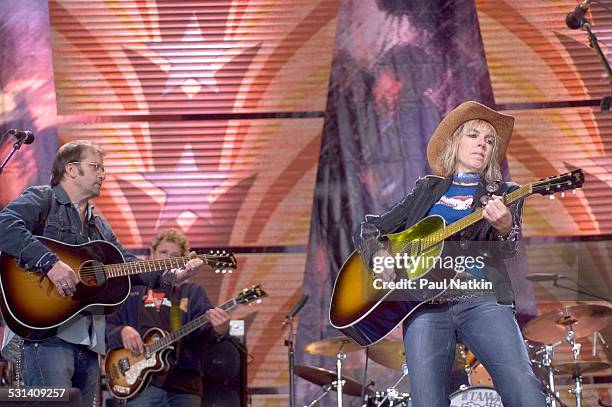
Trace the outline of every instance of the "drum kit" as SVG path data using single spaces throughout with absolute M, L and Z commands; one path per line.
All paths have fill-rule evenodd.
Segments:
M 580 304 L 578 305 L 569 305 L 562 308 L 545 313 L 533 319 L 526 324 L 523 330 L 524 337 L 531 341 L 546 344 L 538 348 L 529 344 L 531 352 L 535 356 L 532 360 L 533 365 L 543 371 L 543 389 L 546 393 L 548 406 L 555 407 L 564 405 L 555 389 L 555 375 L 571 375 L 574 385 L 570 391 L 574 396 L 577 407 L 582 407 L 582 379 L 586 374 L 609 369 L 612 365 L 608 362 L 578 360 L 582 346 L 578 339 L 594 334 L 593 357 L 596 353 L 598 338 L 607 349 L 607 344 L 598 332 L 612 321 L 612 308 L 606 306 L 591 304 Z M 572 354 L 572 361 L 554 363 L 553 358 L 556 349 L 566 344 L 570 346 Z
M 570 392 L 575 400 L 576 407 L 582 407 L 583 377 L 612 367 L 611 363 L 602 361 L 588 361 L 579 359 L 581 345 L 578 340 L 592 334 L 596 340 L 594 352 L 599 341 L 608 348 L 599 331 L 612 321 L 612 308 L 594 304 L 568 305 L 567 306 L 538 316 L 524 326 L 523 332 L 534 366 L 539 374 L 549 407 L 566 407 L 555 390 L 555 377 L 561 375 L 571 375 L 573 386 Z M 323 388 L 323 392 L 306 406 L 313 406 L 332 390 L 338 392 L 338 406 L 342 406 L 342 394 L 363 398 L 364 407 L 394 406 L 407 407 L 411 405 L 409 393 L 398 392 L 397 387 L 407 375 L 403 342 L 384 339 L 367 348 L 367 357 L 381 365 L 402 373 L 397 381 L 390 387 L 383 391 L 377 391 L 357 380 L 342 374 L 342 365 L 347 353 L 359 351 L 365 349 L 345 337 L 334 337 L 310 343 L 304 347 L 304 352 L 314 355 L 336 357 L 336 372 L 316 367 L 304 366 L 295 366 L 295 374 L 300 377 Z M 478 361 L 473 353 L 462 344 L 458 344 L 453 369 L 463 369 L 467 375 L 469 386 L 463 385 L 450 396 L 451 407 L 503 406 L 501 398 L 494 388 L 492 379 L 484 366 Z M 553 361 L 555 350 L 568 344 L 572 352 L 572 360 L 561 362 Z M 545 344 L 538 347 L 532 343 Z
M 397 386 L 407 375 L 403 346 L 403 342 L 384 339 L 367 348 L 368 357 L 383 366 L 402 372 L 398 380 L 390 387 L 384 391 L 376 391 L 364 385 L 357 380 L 341 374 L 343 361 L 347 353 L 360 351 L 364 349 L 345 337 L 334 337 L 310 343 L 304 347 L 304 352 L 314 355 L 325 356 L 335 356 L 337 360 L 337 372 L 315 367 L 297 365 L 294 374 L 308 381 L 323 387 L 323 392 L 305 406 L 313 406 L 332 390 L 337 392 L 338 406 L 342 406 L 342 393 L 350 396 L 361 397 L 367 407 L 378 407 L 387 406 L 406 407 L 410 406 L 410 395 L 397 390 Z

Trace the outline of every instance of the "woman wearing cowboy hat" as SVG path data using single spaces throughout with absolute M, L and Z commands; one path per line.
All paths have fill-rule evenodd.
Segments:
M 448 225 L 469 214 L 478 206 L 483 206 L 483 220 L 451 239 L 456 241 L 454 255 L 472 256 L 478 260 L 470 266 L 461 268 L 457 278 L 464 282 L 479 282 L 469 286 L 490 287 L 492 289 L 450 289 L 439 297 L 418 307 L 404 322 L 404 344 L 409 374 L 413 407 L 449 406 L 449 380 L 457 339 L 468 347 L 489 372 L 505 407 L 537 407 L 547 405 L 538 380 L 535 376 L 514 313 L 514 294 L 504 259 L 516 255 L 521 219 L 522 201 L 507 207 L 501 197 L 517 188 L 517 184 L 501 181 L 500 163 L 504 157 L 514 125 L 514 118 L 497 112 L 477 102 L 467 101 L 458 106 L 441 121 L 430 139 L 427 150 L 428 162 L 435 174 L 419 179 L 413 191 L 387 212 L 379 216 L 368 215 L 354 238 L 363 258 L 371 264 L 375 257 L 390 256 L 385 243 L 379 240 L 380 236 L 405 230 L 426 216 L 435 215 L 442 216 Z M 393 268 L 385 268 L 381 274 L 382 280 L 391 281 L 397 279 Z

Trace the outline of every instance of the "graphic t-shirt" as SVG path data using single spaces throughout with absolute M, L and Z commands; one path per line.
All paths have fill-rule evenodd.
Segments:
M 438 215 L 444 218 L 448 225 L 470 214 L 475 195 L 480 179 L 480 175 L 476 173 L 459 173 L 454 175 L 452 183 L 448 190 L 442 196 L 439 201 L 435 203 L 428 213 L 428 215 Z M 485 279 L 485 275 L 481 269 L 474 267 L 465 270 L 474 276 L 480 279 Z

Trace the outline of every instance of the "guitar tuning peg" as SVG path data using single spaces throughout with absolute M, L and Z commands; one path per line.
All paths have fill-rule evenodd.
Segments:
M 576 195 L 576 189 L 574 189 L 576 188 L 572 189 L 572 194 L 575 195 Z
M 565 191 L 562 191 L 561 194 L 561 198 L 564 198 L 565 194 Z
M 257 304 L 258 302 L 258 304 L 262 302 L 261 298 L 260 300 L 259 298 L 256 302 Z
M 554 200 L 555 198 L 554 194 L 550 194 L 549 197 L 550 200 Z
M 220 270 L 219 269 L 215 269 L 215 273 L 218 273 L 216 274 L 220 273 Z

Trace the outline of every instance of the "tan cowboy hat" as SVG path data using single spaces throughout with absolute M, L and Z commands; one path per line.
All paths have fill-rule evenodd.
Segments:
M 498 146 L 497 149 L 497 161 L 501 163 L 505 155 L 506 150 L 510 140 L 514 124 L 514 117 L 500 113 L 486 106 L 474 101 L 467 101 L 462 103 L 450 112 L 441 121 L 433 133 L 428 143 L 427 150 L 427 156 L 428 162 L 434 173 L 438 175 L 444 175 L 443 167 L 440 158 L 447 141 L 458 127 L 465 122 L 474 119 L 480 119 L 489 123 L 496 129 Z

